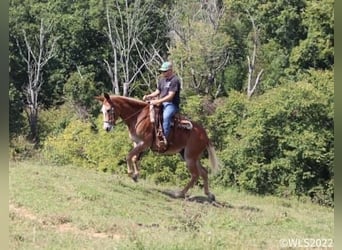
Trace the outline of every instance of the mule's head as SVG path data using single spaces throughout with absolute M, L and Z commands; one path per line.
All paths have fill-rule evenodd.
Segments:
M 111 131 L 115 124 L 117 117 L 115 110 L 114 104 L 107 93 L 104 93 L 104 96 L 97 96 L 94 98 L 98 100 L 102 103 L 102 107 L 101 110 L 103 114 L 103 127 L 107 132 Z

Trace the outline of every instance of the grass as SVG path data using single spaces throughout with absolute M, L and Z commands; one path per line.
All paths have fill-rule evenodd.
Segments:
M 218 201 L 217 206 L 207 203 L 199 203 L 203 191 L 196 187 L 190 190 L 192 196 L 196 198 L 195 201 L 180 199 L 174 199 L 164 193 L 167 189 L 176 190 L 180 188 L 164 185 L 158 185 L 142 180 L 135 184 L 127 176 L 117 176 L 72 166 L 57 167 L 40 165 L 27 162 L 11 162 L 9 171 L 10 175 L 10 249 L 207 249 L 281 249 L 281 239 L 332 239 L 334 234 L 333 209 L 294 199 L 283 199 L 269 196 L 265 197 L 254 196 L 231 189 L 212 188 Z

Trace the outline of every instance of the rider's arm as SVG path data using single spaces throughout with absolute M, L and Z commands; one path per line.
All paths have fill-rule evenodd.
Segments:
M 175 92 L 171 91 L 169 91 L 168 95 L 164 96 L 164 97 L 157 100 L 155 100 L 151 101 L 151 104 L 156 105 L 158 105 L 164 102 L 171 102 L 175 95 Z
M 147 95 L 145 95 L 143 96 L 143 100 L 145 100 L 158 96 L 160 93 L 159 89 L 156 89 L 155 91 Z

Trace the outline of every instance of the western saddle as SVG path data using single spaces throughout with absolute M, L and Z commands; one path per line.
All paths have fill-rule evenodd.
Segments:
M 154 144 L 156 148 L 156 151 L 160 152 L 164 152 L 168 149 L 169 143 L 168 144 L 164 135 L 162 126 L 163 120 L 163 111 L 162 106 L 158 106 L 150 105 L 150 120 L 154 125 Z M 171 123 L 171 127 L 173 127 L 190 130 L 193 128 L 192 122 L 189 119 L 177 112 L 172 119 Z

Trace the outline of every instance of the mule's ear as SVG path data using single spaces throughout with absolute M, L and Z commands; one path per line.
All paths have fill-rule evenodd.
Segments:
M 102 103 L 103 103 L 104 99 L 104 97 L 102 96 L 95 96 L 94 98 Z
M 111 98 L 110 97 L 108 93 L 104 93 L 104 96 L 107 101 Z

